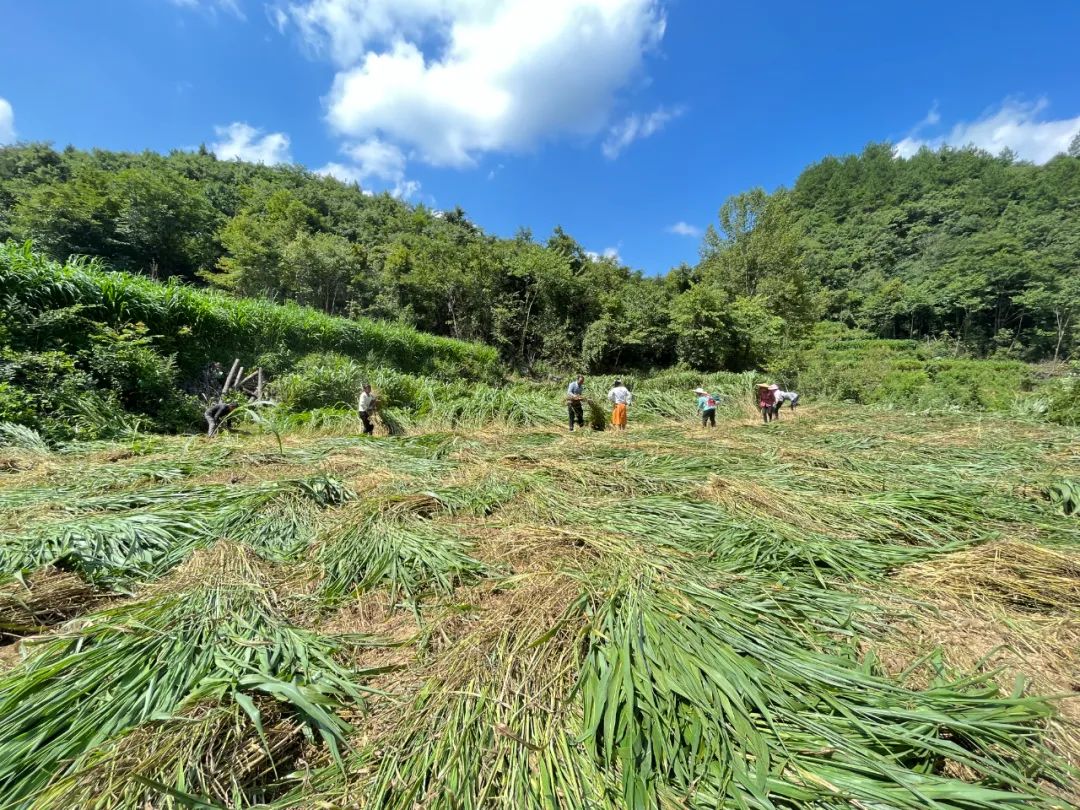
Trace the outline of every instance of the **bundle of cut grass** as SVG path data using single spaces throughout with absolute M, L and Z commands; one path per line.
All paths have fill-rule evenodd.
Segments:
M 296 790 L 275 808 L 302 808 L 326 802 L 328 806 L 349 806 L 351 802 L 389 810 L 483 808 L 549 808 L 618 807 L 607 799 L 615 782 L 598 768 L 579 741 L 580 709 L 571 699 L 580 661 L 584 621 L 577 582 L 565 576 L 538 576 L 503 585 L 498 594 L 483 599 L 471 613 L 448 619 L 433 632 L 453 640 L 440 646 L 434 659 L 411 676 L 424 678 L 415 699 L 373 718 L 371 729 L 345 773 L 326 772 L 307 790 Z
M 155 718 L 107 742 L 87 754 L 79 768 L 52 783 L 33 799 L 31 807 L 43 810 L 144 810 L 150 807 L 245 808 L 267 801 L 281 791 L 280 785 L 308 743 L 304 727 L 284 704 L 269 696 L 254 695 L 245 706 L 235 700 L 221 703 L 206 701 L 184 708 L 170 717 Z M 186 798 L 173 804 L 167 797 L 169 790 Z M 259 720 L 257 726 L 248 711 L 254 705 Z
M 88 616 L 80 627 L 41 641 L 27 661 L 0 677 L 0 714 L 6 719 L 0 730 L 0 806 L 21 806 L 52 781 L 99 766 L 86 757 L 99 747 L 148 722 L 157 722 L 204 703 L 238 703 L 251 730 L 250 742 L 266 746 L 262 713 L 253 696 L 272 697 L 313 739 L 316 734 L 336 755 L 348 728 L 335 711 L 340 705 L 363 705 L 363 680 L 374 672 L 349 671 L 335 658 L 343 645 L 361 644 L 364 640 L 323 637 L 291 625 L 269 574 L 243 548 L 222 543 L 196 555 L 167 581 L 156 586 L 141 599 Z M 199 772 L 206 750 L 195 756 L 180 744 L 160 775 L 179 788 L 219 780 L 229 783 L 229 768 L 243 763 L 224 763 L 225 771 L 212 774 Z M 108 789 L 117 806 L 142 807 L 149 794 L 134 770 L 110 773 L 108 781 L 75 781 Z M 219 739 L 211 733 L 206 745 L 216 745 Z
M 692 582 L 663 584 L 646 580 L 611 591 L 599 601 L 581 684 L 586 746 L 601 764 L 619 774 L 624 807 L 655 807 L 662 787 L 682 796 L 690 807 L 792 807 L 999 808 L 1003 806 L 1055 807 L 1055 800 L 1032 781 L 1032 773 L 1065 785 L 1069 776 L 1038 740 L 1052 707 L 1038 699 L 1001 696 L 988 676 L 935 684 L 921 693 L 898 687 L 858 660 L 853 648 L 836 639 L 848 631 L 851 600 L 810 586 L 771 592 L 766 582 L 737 581 L 718 591 Z M 965 781 L 948 775 L 949 769 L 971 775 Z
M 45 566 L 56 566 L 73 571 L 96 585 L 124 591 L 131 581 L 150 579 L 159 576 L 186 558 L 193 550 L 211 540 L 212 534 L 205 517 L 187 510 L 173 508 L 147 512 L 106 513 L 75 517 L 43 524 L 7 540 L 0 550 L 0 574 L 14 574 L 21 571 L 34 571 Z
M 321 539 L 317 559 L 322 571 L 321 591 L 327 599 L 335 601 L 350 593 L 362 593 L 382 586 L 386 587 L 391 603 L 402 597 L 415 607 L 419 598 L 427 592 L 451 593 L 456 585 L 483 574 L 486 568 L 469 554 L 470 545 L 448 526 L 408 516 L 397 518 L 371 512 L 370 506 L 366 506 L 342 513 L 336 525 L 326 530 Z
M 13 448 L 33 454 L 46 455 L 50 452 L 49 446 L 38 432 L 29 427 L 9 422 L 0 422 L 0 447 Z
M 100 597 L 86 581 L 71 573 L 45 568 L 28 577 L 20 577 L 0 585 L 0 643 L 5 643 L 15 638 L 42 632 L 52 626 L 92 609 Z
M 1070 548 L 1052 548 L 1014 540 L 1003 540 L 905 568 L 901 580 L 928 593 L 946 594 L 975 603 L 994 602 L 1022 610 L 1065 615 L 1076 614 L 1080 609 L 1080 553 Z
M 129 590 L 132 583 L 156 578 L 176 566 L 195 549 L 223 536 L 248 544 L 268 558 L 284 559 L 294 555 L 311 540 L 317 509 L 342 503 L 354 496 L 340 481 L 322 474 L 303 479 L 274 481 L 246 488 L 221 485 L 187 488 L 163 487 L 121 492 L 82 500 L 76 508 L 96 511 L 36 525 L 8 541 L 0 550 L 0 574 L 34 570 L 49 564 L 75 571 L 94 584 L 116 590 Z

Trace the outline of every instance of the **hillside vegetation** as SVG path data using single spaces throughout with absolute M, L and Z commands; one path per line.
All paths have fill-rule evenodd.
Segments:
M 6 305 L 0 324 L 0 420 L 43 428 L 51 437 L 93 437 L 124 422 L 126 413 L 147 417 L 159 429 L 189 429 L 198 425 L 203 405 L 187 394 L 210 363 L 239 359 L 247 367 L 263 366 L 271 376 L 286 372 L 309 353 L 330 352 L 371 367 L 464 382 L 494 381 L 499 375 L 497 354 L 492 348 L 421 333 L 407 326 L 331 316 L 310 308 L 239 298 L 175 283 L 164 284 L 123 272 L 109 272 L 85 260 L 61 265 L 21 245 L 0 245 L 0 294 Z M 360 381 L 355 381 L 348 401 L 354 400 Z
M 291 167 L 270 167 L 218 160 L 204 150 L 163 155 L 51 149 L 43 144 L 0 148 L 0 238 L 29 239 L 57 261 L 76 253 L 100 257 L 111 267 L 159 277 L 201 281 L 246 295 L 311 305 L 328 313 L 367 316 L 406 324 L 428 333 L 488 343 L 512 369 L 661 367 L 680 362 L 701 370 L 762 368 L 790 340 L 803 338 L 820 319 L 838 321 L 877 337 L 943 340 L 954 355 L 1063 360 L 1076 351 L 1080 297 L 1080 154 L 1061 155 L 1041 167 L 971 149 L 926 150 L 908 159 L 896 159 L 889 145 L 870 145 L 862 154 L 826 159 L 806 169 L 790 189 L 747 191 L 724 202 L 703 241 L 700 261 L 653 279 L 606 258 L 592 256 L 561 228 L 539 241 L 526 229 L 510 240 L 488 236 L 459 209 L 438 213 Z
M 1080 597 L 1077 517 L 1080 435 L 1074 430 L 1011 422 L 995 416 L 868 414 L 864 406 L 805 407 L 768 427 L 730 402 L 715 431 L 634 409 L 628 434 L 499 426 L 385 439 L 326 432 L 223 436 L 219 441 L 158 437 L 51 452 L 30 442 L 3 452 L 0 500 L 7 535 L 0 556 L 0 806 L 27 808 L 525 808 L 828 807 L 988 810 L 1074 806 L 1079 742 L 1075 701 L 1056 697 L 1074 688 Z M 651 401 L 690 399 L 675 377 Z

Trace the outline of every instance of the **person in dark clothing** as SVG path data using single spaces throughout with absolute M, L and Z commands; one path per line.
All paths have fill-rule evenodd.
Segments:
M 583 404 L 583 389 L 584 377 L 580 375 L 569 384 L 567 391 L 567 401 L 569 424 L 569 430 L 573 433 L 575 422 L 580 427 L 584 428 Z
M 238 408 L 238 404 L 226 402 L 216 402 L 208 407 L 204 412 L 204 416 L 208 424 L 208 436 L 216 436 L 222 426 L 227 428 L 226 421 L 229 416 Z

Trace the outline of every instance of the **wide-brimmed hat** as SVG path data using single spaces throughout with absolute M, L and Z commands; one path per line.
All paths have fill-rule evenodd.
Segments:
M 694 393 L 697 394 L 706 394 L 707 392 L 703 389 L 699 387 L 699 388 L 694 389 Z
M 770 385 L 763 383 L 757 384 L 756 388 L 763 388 L 768 389 Z
M 776 384 L 772 384 L 768 386 L 769 390 L 779 390 L 779 386 Z

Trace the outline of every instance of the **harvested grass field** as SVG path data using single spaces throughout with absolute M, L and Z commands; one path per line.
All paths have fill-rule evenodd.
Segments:
M 624 433 L 566 433 L 558 424 L 367 438 L 316 431 L 279 437 L 153 438 L 55 453 L 41 448 L 2 451 L 0 481 L 0 808 L 526 808 L 773 807 L 936 808 L 1071 807 L 1077 802 L 1080 712 L 1070 694 L 1080 688 L 1080 523 L 1043 494 L 1056 483 L 1080 480 L 1080 431 L 974 415 L 929 415 L 821 405 L 767 427 L 745 413 L 728 413 L 714 432 L 656 414 Z

